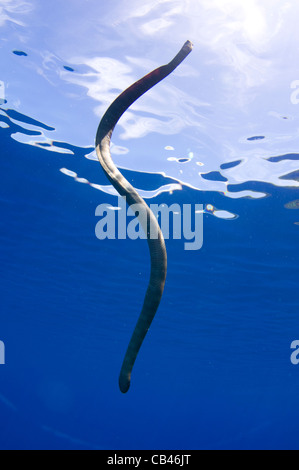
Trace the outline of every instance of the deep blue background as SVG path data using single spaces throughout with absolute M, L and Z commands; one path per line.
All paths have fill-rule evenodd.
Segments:
M 1 298 L 0 337 L 6 347 L 6 366 L 0 366 L 0 448 L 125 449 L 204 449 L 299 448 L 299 409 L 298 402 L 299 368 L 290 363 L 290 343 L 299 338 L 298 317 L 298 225 L 298 211 L 285 209 L 284 204 L 299 197 L 297 191 L 252 182 L 241 187 L 266 192 L 270 195 L 261 200 L 230 199 L 213 192 L 201 192 L 186 188 L 171 195 L 163 194 L 149 202 L 213 204 L 239 215 L 238 219 L 228 221 L 204 214 L 204 246 L 200 251 L 184 252 L 183 241 L 168 240 L 168 276 L 163 300 L 134 368 L 131 389 L 125 396 L 118 390 L 118 375 L 125 350 L 141 307 L 149 273 L 149 259 L 146 241 L 97 240 L 94 233 L 96 223 L 95 208 L 101 202 L 116 203 L 116 198 L 69 179 L 58 170 L 70 163 L 73 170 L 100 184 L 108 184 L 99 166 L 90 165 L 77 148 L 75 156 L 50 152 L 11 140 L 14 124 L 9 129 L 0 129 L 1 149 L 1 193 L 0 244 Z M 138 188 L 156 189 L 161 183 L 162 176 L 125 172 Z

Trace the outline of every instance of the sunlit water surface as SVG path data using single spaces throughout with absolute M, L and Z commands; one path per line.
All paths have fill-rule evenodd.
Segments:
M 106 2 L 72 0 L 51 2 L 0 0 L 1 56 L 0 90 L 1 182 L 1 302 L 0 337 L 6 348 L 5 365 L 0 365 L 1 448 L 146 449 L 299 448 L 298 366 L 292 365 L 290 344 L 299 337 L 298 320 L 299 149 L 298 128 L 299 74 L 296 60 L 299 36 L 297 3 L 278 0 L 183 0 Z M 125 350 L 142 304 L 149 273 L 149 257 L 145 240 L 97 240 L 95 209 L 101 202 L 117 207 L 118 201 L 96 158 L 93 144 L 99 120 L 110 102 L 125 88 L 152 69 L 168 62 L 188 38 L 194 43 L 194 51 L 175 72 L 140 99 L 123 115 L 113 135 L 112 154 L 114 161 L 149 204 L 203 204 L 204 242 L 201 251 L 185 251 L 184 240 L 167 240 L 168 274 L 163 300 L 136 363 L 129 393 L 123 396 L 118 389 L 118 375 Z

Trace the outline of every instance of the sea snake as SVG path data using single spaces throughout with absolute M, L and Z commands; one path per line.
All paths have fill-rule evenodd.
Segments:
M 151 268 L 149 284 L 145 295 L 143 307 L 127 349 L 119 377 L 119 386 L 122 393 L 126 393 L 130 386 L 131 374 L 137 355 L 157 310 L 164 290 L 167 268 L 167 256 L 164 238 L 156 218 L 146 203 L 132 186 L 119 171 L 113 162 L 110 152 L 110 145 L 112 133 L 116 124 L 124 112 L 142 95 L 171 73 L 187 56 L 192 50 L 192 43 L 188 40 L 179 52 L 169 63 L 154 70 L 133 84 L 119 95 L 107 110 L 102 118 L 97 131 L 96 140 L 96 153 L 102 167 L 108 179 L 121 196 L 125 198 L 128 205 L 139 204 L 146 213 L 146 221 L 143 228 L 147 235 L 147 240 L 149 248 L 151 261 Z M 150 237 L 150 228 L 155 233 L 155 237 Z M 136 211 L 136 216 L 141 215 Z

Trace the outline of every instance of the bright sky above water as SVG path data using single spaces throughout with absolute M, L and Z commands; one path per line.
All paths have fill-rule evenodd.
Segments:
M 104 111 L 117 94 L 150 70 L 169 61 L 188 38 L 195 44 L 193 52 L 174 74 L 134 104 L 121 119 L 114 137 L 114 157 L 117 165 L 124 168 L 152 172 L 160 172 L 200 189 L 221 191 L 232 197 L 252 196 L 260 198 L 263 194 L 244 191 L 231 193 L 227 191 L 228 184 L 234 185 L 249 181 L 269 182 L 279 186 L 299 186 L 298 181 L 279 178 L 298 169 L 298 161 L 287 158 L 274 162 L 266 159 L 280 155 L 297 153 L 298 145 L 298 108 L 292 99 L 294 81 L 299 79 L 296 58 L 299 36 L 297 22 L 299 7 L 298 2 L 278 0 L 249 1 L 233 0 L 147 0 L 110 1 L 109 5 L 97 0 L 54 2 L 0 0 L 1 47 L 5 63 L 0 78 L 4 82 L 7 106 L 55 128 L 53 132 L 43 129 L 37 138 L 20 133 L 13 136 L 18 141 L 32 144 L 58 141 L 85 147 L 93 147 L 96 128 Z M 222 178 L 206 179 L 200 175 L 220 171 Z M 240 159 L 239 165 L 226 169 L 220 169 L 222 164 Z M 15 51 L 24 51 L 28 56 L 12 54 L 12 44 Z M 173 147 L 172 160 L 166 147 Z M 189 162 L 182 164 L 179 160 L 187 158 Z M 70 152 L 60 147 L 59 152 Z M 50 145 L 44 150 L 54 150 Z

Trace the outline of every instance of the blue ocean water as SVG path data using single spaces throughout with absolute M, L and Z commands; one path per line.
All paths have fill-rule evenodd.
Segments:
M 284 205 L 296 198 L 297 191 L 251 182 L 245 188 L 267 192 L 268 196 L 260 200 L 234 199 L 225 202 L 226 210 L 241 215 L 235 220 L 223 220 L 204 213 L 204 245 L 200 251 L 183 251 L 183 241 L 167 240 L 168 276 L 163 300 L 134 368 L 131 390 L 123 396 L 118 389 L 118 374 L 126 347 L 141 307 L 149 272 L 149 257 L 145 240 L 98 240 L 95 236 L 95 207 L 103 201 L 115 204 L 115 198 L 68 179 L 59 170 L 62 164 L 72 163 L 78 171 L 88 171 L 88 160 L 82 158 L 78 148 L 69 156 L 22 144 L 10 138 L 15 129 L 12 121 L 9 128 L 1 129 L 1 158 L 3 174 L 1 186 L 1 338 L 6 347 L 6 365 L 1 367 L 1 448 L 201 449 L 206 448 L 298 448 L 298 404 L 299 366 L 292 366 L 290 345 L 298 336 L 298 229 L 295 210 L 286 210 Z M 201 192 L 183 186 L 182 191 L 158 195 L 154 202 L 203 203 L 221 207 L 225 196 L 215 192 Z M 162 177 L 126 172 L 126 177 L 139 183 L 146 180 L 149 188 L 154 189 Z M 93 177 L 100 183 L 106 183 L 99 164 Z
M 298 314 L 299 219 L 298 204 L 298 79 L 296 57 L 298 5 L 285 4 L 284 0 L 264 0 L 263 5 L 237 0 L 160 0 L 128 0 L 125 5 L 116 0 L 106 5 L 98 0 L 54 2 L 0 0 L 0 49 L 2 68 L 0 76 L 0 155 L 2 174 L 0 189 L 0 270 L 1 274 L 0 347 L 0 449 L 179 449 L 299 449 L 298 408 L 299 366 L 291 362 L 291 343 L 299 341 Z M 151 204 L 203 204 L 203 246 L 199 251 L 184 250 L 185 240 L 167 239 L 168 271 L 163 299 L 134 366 L 130 391 L 124 395 L 118 389 L 118 376 L 124 355 L 142 305 L 151 266 L 146 240 L 96 239 L 96 207 L 104 202 L 116 207 L 118 202 L 93 152 L 97 125 L 107 106 L 122 90 L 149 71 L 171 59 L 187 38 L 195 42 L 194 51 L 178 70 L 134 104 L 121 119 L 113 134 L 112 157 L 124 175 Z M 1 345 L 5 345 L 5 364 L 1 365 Z

